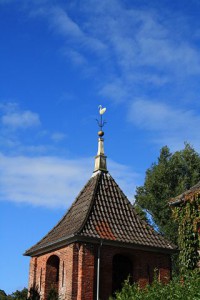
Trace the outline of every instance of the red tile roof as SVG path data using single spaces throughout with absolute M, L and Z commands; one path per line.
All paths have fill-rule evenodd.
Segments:
M 46 252 L 50 248 L 55 249 L 65 242 L 65 245 L 76 239 L 77 241 L 88 240 L 95 242 L 102 240 L 105 242 L 117 243 L 121 243 L 130 247 L 138 247 L 164 250 L 169 252 L 174 251 L 176 247 L 159 234 L 150 226 L 137 215 L 132 205 L 119 187 L 109 173 L 101 172 L 100 171 L 94 174 L 82 190 L 68 211 L 56 226 L 41 240 L 35 245 L 26 251 L 24 255 L 35 255 L 38 253 Z

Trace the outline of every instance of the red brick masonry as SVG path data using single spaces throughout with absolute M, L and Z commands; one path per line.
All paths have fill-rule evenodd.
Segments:
M 35 284 L 39 289 L 41 296 L 41 300 L 47 300 L 47 294 L 53 283 L 49 282 L 49 272 L 48 262 L 53 255 L 57 257 L 59 262 L 59 266 L 55 266 L 58 270 L 58 276 L 57 281 L 59 295 L 61 300 L 91 300 L 96 299 L 97 250 L 98 245 L 78 243 L 74 243 L 63 248 L 37 257 L 32 257 L 30 263 L 29 284 L 29 288 Z M 113 259 L 115 255 L 121 255 L 128 258 L 132 264 L 132 272 L 131 276 L 133 281 L 139 283 L 141 287 L 143 287 L 152 281 L 155 269 L 158 277 L 162 282 L 168 282 L 171 275 L 171 268 L 170 255 L 162 253 L 122 248 L 118 248 L 113 246 L 106 246 L 102 245 L 100 253 L 100 300 L 107 300 L 112 293 L 113 285 Z M 50 275 L 56 279 L 55 275 Z

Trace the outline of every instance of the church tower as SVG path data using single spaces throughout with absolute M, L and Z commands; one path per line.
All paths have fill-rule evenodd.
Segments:
M 42 300 L 47 300 L 48 294 L 52 288 L 56 290 L 61 300 L 107 300 L 116 290 L 120 289 L 124 280 L 129 276 L 132 282 L 138 282 L 141 287 L 152 282 L 155 268 L 160 281 L 167 282 L 171 275 L 171 254 L 176 251 L 176 247 L 157 232 L 137 215 L 132 205 L 122 191 L 108 171 L 107 168 L 102 127 L 104 123 L 102 119 L 105 109 L 100 107 L 100 116 L 98 138 L 98 150 L 93 174 L 81 191 L 64 216 L 53 229 L 36 244 L 26 251 L 25 255 L 30 256 L 29 288 L 37 286 Z

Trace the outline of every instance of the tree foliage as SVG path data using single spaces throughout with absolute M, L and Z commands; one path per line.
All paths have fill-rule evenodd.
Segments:
M 24 288 L 24 289 L 20 291 L 18 290 L 17 290 L 11 295 L 12 299 L 19 300 L 25 300 L 27 299 L 27 295 L 28 291 L 27 288 Z
M 165 234 L 168 238 L 176 243 L 177 241 L 177 233 L 178 231 L 177 224 L 173 219 L 171 209 L 169 208 L 168 201 L 173 197 L 177 196 L 197 183 L 200 179 L 200 156 L 189 144 L 185 144 L 185 148 L 172 154 L 167 146 L 163 147 L 160 152 L 160 155 L 157 162 L 153 163 L 151 167 L 147 170 L 144 185 L 137 188 L 136 193 L 136 205 L 138 205 L 150 212 L 161 233 Z
M 6 291 L 0 290 L 0 300 L 26 300 L 27 298 L 27 292 L 28 292 L 27 288 L 24 288 L 24 289 L 20 291 L 18 290 L 17 290 L 10 295 L 8 295 L 4 292 Z
M 21 291 L 17 290 L 10 295 L 7 295 L 4 290 L 0 290 L 0 300 L 40 300 L 40 295 L 38 289 L 39 288 L 34 286 L 30 288 L 29 293 L 29 297 L 28 294 L 28 290 L 27 288 L 23 288 Z
M 6 300 L 7 299 L 7 295 L 4 290 L 0 290 L 0 300 Z

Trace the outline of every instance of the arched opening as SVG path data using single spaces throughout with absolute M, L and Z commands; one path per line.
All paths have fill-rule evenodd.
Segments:
M 129 277 L 130 281 L 131 284 L 132 282 L 132 277 L 133 269 L 132 262 L 128 257 L 123 255 L 118 254 L 113 257 L 112 280 L 112 293 L 114 294 L 117 290 L 121 290 L 123 284 L 125 280 Z
M 54 255 L 53 255 L 49 257 L 46 264 L 46 272 L 45 289 L 45 293 L 46 297 L 47 297 L 52 289 L 54 289 L 58 294 L 59 280 L 59 270 L 60 260 L 58 256 Z

